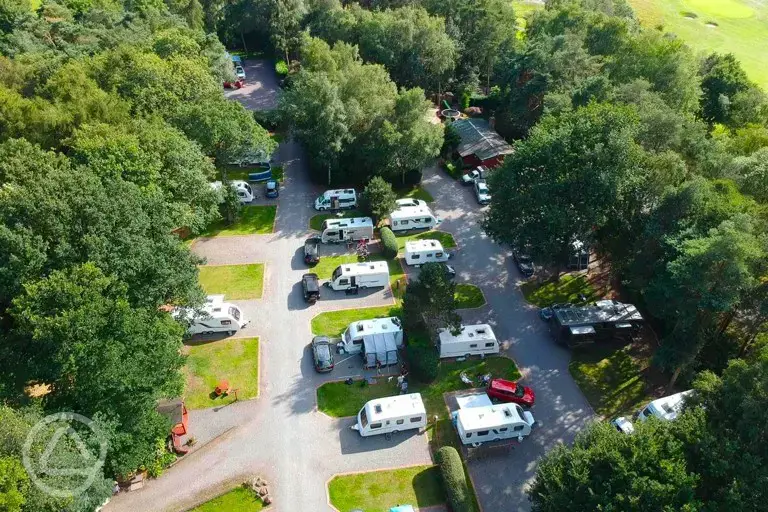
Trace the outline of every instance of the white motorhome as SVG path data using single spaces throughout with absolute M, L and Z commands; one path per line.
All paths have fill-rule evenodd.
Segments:
M 357 206 L 357 195 L 355 189 L 336 189 L 334 190 L 327 190 L 315 200 L 314 208 L 319 211 L 334 210 L 350 208 L 353 208 Z
M 358 321 L 351 323 L 344 332 L 342 336 L 341 345 L 345 352 L 351 354 L 363 352 L 365 348 L 365 340 L 379 336 L 383 336 L 391 339 L 396 348 L 402 347 L 403 343 L 403 331 L 400 319 L 397 317 L 388 317 L 386 318 L 381 318 Z
M 387 262 L 383 261 L 378 261 L 374 262 L 366 262 L 343 264 L 339 266 L 334 270 L 330 280 L 325 284 L 335 291 L 348 290 L 356 290 L 377 287 L 386 287 L 389 283 L 389 271 Z
M 481 405 L 482 401 L 477 401 L 474 405 L 462 407 L 460 402 L 460 409 L 452 414 L 453 420 L 462 444 L 469 445 L 476 447 L 485 442 L 496 441 L 515 438 L 520 442 L 531 433 L 535 421 L 531 412 L 523 410 L 520 405 L 512 403 Z
M 425 263 L 434 262 L 445 262 L 450 258 L 450 254 L 445 251 L 439 241 L 430 239 L 424 240 L 415 240 L 407 241 L 405 245 L 405 260 L 407 264 L 418 266 Z
M 234 180 L 229 183 L 236 191 L 240 203 L 249 203 L 255 199 L 255 195 L 250 184 L 242 180 Z M 223 186 L 223 182 L 217 181 L 210 184 L 211 187 L 216 191 L 220 191 Z
M 207 297 L 206 304 L 198 311 L 191 308 L 176 308 L 172 314 L 177 318 L 182 318 L 189 321 L 188 335 L 200 334 L 211 334 L 219 332 L 225 332 L 231 336 L 248 323 L 245 318 L 240 308 L 230 303 L 224 302 L 224 295 L 212 295 Z
M 438 349 L 440 358 L 459 357 L 468 357 L 472 355 L 485 355 L 498 354 L 500 349 L 498 341 L 489 324 L 478 324 L 476 325 L 462 325 L 460 333 L 457 335 L 452 334 L 449 329 L 442 329 L 439 333 Z
M 438 225 L 441 221 L 438 217 L 434 215 L 430 208 L 426 206 L 400 206 L 389 215 L 391 229 L 395 232 L 416 229 L 431 229 Z
M 323 223 L 321 230 L 321 243 L 339 243 L 345 241 L 351 240 L 355 241 L 360 240 L 371 240 L 373 237 L 374 224 L 370 217 L 357 217 L 353 218 L 338 218 L 326 219 Z
M 645 421 L 652 416 L 667 421 L 675 420 L 682 409 L 685 398 L 693 394 L 693 389 L 668 396 L 657 399 L 653 401 L 641 410 L 638 416 L 638 420 Z
M 420 394 L 414 393 L 377 399 L 367 402 L 359 412 L 357 416 L 357 423 L 351 426 L 352 429 L 358 431 L 362 437 L 383 434 L 392 434 L 406 430 L 425 428 L 427 423 L 427 414 Z

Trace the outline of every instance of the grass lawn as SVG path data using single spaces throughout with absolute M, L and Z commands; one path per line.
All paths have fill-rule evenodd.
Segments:
M 227 380 L 232 389 L 237 389 L 238 399 L 249 399 L 258 396 L 259 338 L 238 338 L 236 339 L 226 339 L 203 344 L 186 346 L 187 358 L 185 369 L 186 378 L 185 401 L 187 407 L 191 409 L 201 409 L 229 403 L 234 400 L 234 396 L 211 398 L 211 395 L 219 381 L 223 379 Z
M 456 285 L 455 298 L 457 309 L 475 308 L 483 306 L 486 302 L 484 295 L 480 288 L 471 284 L 460 283 Z
M 262 298 L 264 274 L 264 264 L 248 264 L 246 265 L 229 265 L 203 266 L 199 267 L 199 281 L 206 294 L 224 294 L 227 300 Z
M 330 502 L 335 508 L 344 512 L 359 508 L 365 512 L 386 512 L 395 504 L 409 504 L 419 508 L 446 503 L 439 468 L 435 466 L 417 466 L 406 468 L 336 476 L 328 483 Z
M 312 216 L 310 220 L 309 225 L 310 229 L 316 230 L 318 231 L 322 230 L 322 225 L 325 220 L 329 218 L 339 218 L 362 217 L 366 216 L 361 211 L 357 210 L 344 210 L 339 213 L 341 214 L 331 213 L 324 213 Z
M 434 239 L 440 242 L 444 249 L 456 248 L 456 243 L 452 235 L 446 232 L 433 230 L 414 233 L 416 234 L 401 235 L 397 236 L 399 250 L 404 250 L 406 242 L 412 240 Z
M 406 198 L 417 199 L 422 200 L 429 203 L 434 201 L 433 196 L 425 189 L 420 186 L 416 186 L 411 188 L 401 189 L 395 191 L 397 195 L 398 199 Z
M 232 225 L 226 226 L 223 220 L 218 221 L 212 224 L 200 237 L 231 236 L 258 234 L 268 234 L 273 233 L 277 207 L 269 204 L 268 206 L 244 206 L 239 220 Z
M 248 181 L 248 174 L 261 169 L 257 167 L 243 167 L 234 165 L 232 166 L 222 166 L 218 168 L 219 174 L 218 179 L 222 180 L 222 169 L 226 170 L 228 179 L 231 180 L 237 180 Z M 284 171 L 282 166 L 271 166 L 272 174 L 273 178 L 279 181 L 283 180 Z M 257 193 L 263 183 L 250 183 Z
M 190 512 L 227 512 L 231 511 L 246 512 L 258 512 L 264 509 L 264 505 L 262 504 L 261 500 L 257 499 L 254 492 L 243 487 L 238 487 L 191 510 Z
M 640 366 L 636 360 L 627 353 L 628 347 L 618 349 L 614 346 L 594 347 L 574 352 L 569 367 L 569 371 L 596 412 L 609 419 L 623 414 L 628 415 L 634 412 L 651 399 L 647 392 Z
M 554 303 L 560 303 L 567 302 L 580 303 L 579 294 L 584 294 L 588 302 L 600 299 L 600 297 L 596 290 L 590 285 L 586 277 L 582 275 L 565 274 L 559 280 L 555 279 L 547 281 L 541 284 L 532 279 L 521 285 L 521 289 L 527 301 L 539 307 L 546 307 Z

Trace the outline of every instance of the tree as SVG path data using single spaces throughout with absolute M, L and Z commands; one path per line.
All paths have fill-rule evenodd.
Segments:
M 284 53 L 286 62 L 290 65 L 290 51 L 298 47 L 301 40 L 301 22 L 307 10 L 303 0 L 271 0 L 272 6 L 270 22 L 271 38 L 276 49 Z
M 0 457 L 0 511 L 7 512 L 21 512 L 25 503 L 25 496 L 28 492 L 29 486 L 29 479 L 25 470 L 20 460 L 14 457 Z
M 451 123 L 444 124 L 444 141 L 440 153 L 445 157 L 450 157 L 458 147 L 461 141 L 460 135 L 458 133 Z
M 363 203 L 365 210 L 377 219 L 382 219 L 396 208 L 396 202 L 397 196 L 393 190 L 391 184 L 386 182 L 380 177 L 376 176 L 369 181 L 363 192 Z
M 702 78 L 701 87 L 703 94 L 701 98 L 701 115 L 709 123 L 721 123 L 728 124 L 730 120 L 730 105 L 733 98 L 739 93 L 743 92 L 752 87 L 752 85 L 740 64 L 733 54 L 721 54 L 713 53 L 706 57 L 701 64 L 700 74 Z
M 433 335 L 441 328 L 447 328 L 454 332 L 458 332 L 461 324 L 461 317 L 456 313 L 455 298 L 455 283 L 447 275 L 442 265 L 437 263 L 426 263 L 421 268 L 418 281 L 410 283 L 406 289 L 403 305 L 403 317 L 404 329 L 416 332 L 426 330 L 429 336 Z

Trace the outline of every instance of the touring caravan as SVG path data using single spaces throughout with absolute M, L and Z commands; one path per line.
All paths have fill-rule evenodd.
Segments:
M 479 324 L 475 325 L 462 325 L 460 333 L 456 336 L 449 329 L 442 329 L 439 333 L 438 349 L 440 358 L 461 357 L 468 357 L 472 355 L 485 355 L 498 354 L 500 349 L 499 344 L 491 327 L 487 324 Z
M 357 321 L 350 324 L 344 332 L 340 344 L 344 352 L 352 354 L 364 351 L 366 339 L 378 336 L 383 336 L 391 339 L 392 343 L 397 349 L 403 345 L 403 331 L 400 319 L 397 317 L 389 317 L 387 318 L 381 318 Z
M 405 260 L 407 264 L 417 266 L 425 263 L 434 262 L 445 262 L 450 258 L 450 254 L 446 252 L 440 242 L 436 240 L 428 239 L 426 240 L 414 240 L 406 242 L 405 249 Z
M 241 180 L 234 180 L 229 183 L 236 191 L 240 204 L 248 203 L 254 200 L 255 196 L 252 188 L 249 183 Z M 222 190 L 223 182 L 217 181 L 210 184 L 212 188 L 216 191 Z
M 685 398 L 691 395 L 693 391 L 689 390 L 657 399 L 653 401 L 641 410 L 638 416 L 639 420 L 644 421 L 653 416 L 662 420 L 669 421 L 676 419 L 682 408 Z
M 377 399 L 367 402 L 359 412 L 357 416 L 357 423 L 351 426 L 352 429 L 358 431 L 362 437 L 383 434 L 393 434 L 405 430 L 426 428 L 427 420 L 426 410 L 420 394 L 414 393 Z
M 357 291 L 357 290 L 375 287 L 386 287 L 389 283 L 389 271 L 387 262 L 383 261 L 367 262 L 343 264 L 339 266 L 334 270 L 330 281 L 326 282 L 327 286 L 336 291 L 348 290 Z
M 391 212 L 389 216 L 391 229 L 395 232 L 417 229 L 432 229 L 440 223 L 440 219 L 434 215 L 430 208 L 426 206 L 402 206 Z
M 338 243 L 346 241 L 372 240 L 374 227 L 371 217 L 356 217 L 354 218 L 344 218 L 326 219 L 323 223 L 321 230 L 321 243 Z
M 241 310 L 233 304 L 224 302 L 224 295 L 212 295 L 207 297 L 206 304 L 198 311 L 191 308 L 177 308 L 172 315 L 177 318 L 189 321 L 188 335 L 200 334 L 212 334 L 218 332 L 225 332 L 231 336 L 248 323 L 245 319 Z
M 485 442 L 516 438 L 520 442 L 531 433 L 535 421 L 531 411 L 525 411 L 520 405 L 512 403 L 463 407 L 453 413 L 452 417 L 460 439 L 463 444 L 476 447 Z
M 335 210 L 353 208 L 357 207 L 357 195 L 355 189 L 338 189 L 334 190 L 327 190 L 315 200 L 314 208 L 319 211 Z

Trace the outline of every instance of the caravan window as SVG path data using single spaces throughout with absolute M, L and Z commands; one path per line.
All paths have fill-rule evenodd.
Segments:
M 400 425 L 404 424 L 404 419 L 400 419 L 396 421 L 397 426 L 398 425 Z
M 347 278 L 343 278 L 345 279 L 340 279 L 338 282 L 339 285 L 348 285 L 349 283 L 349 279 Z
M 411 417 L 410 420 L 411 423 L 417 423 L 421 421 L 422 421 L 422 417 L 420 416 L 416 417 Z
M 477 434 L 479 436 L 486 436 L 491 432 L 488 430 L 484 430 L 486 431 L 478 431 Z
M 494 347 L 495 345 L 495 343 L 493 342 L 489 342 L 485 344 L 485 347 Z
M 472 433 L 467 433 L 466 432 L 465 437 L 468 439 L 472 437 Z
M 221 323 L 221 325 L 230 325 L 232 324 L 231 320 L 222 320 Z
M 470 348 L 476 348 L 479 346 L 476 344 L 470 344 Z
M 356 200 L 353 198 L 341 198 L 340 200 L 339 198 L 339 203 L 344 204 L 349 204 L 354 202 Z
M 429 258 L 433 257 L 433 254 L 431 253 L 429 253 L 425 255 L 427 256 L 425 257 Z
M 403 225 L 407 225 L 409 221 L 407 220 L 403 220 L 399 222 L 401 223 L 399 224 Z
M 498 429 L 499 434 L 500 433 L 503 433 L 507 431 L 508 429 L 508 427 L 502 427 Z
M 415 255 L 412 255 L 412 259 L 416 260 L 420 259 L 421 255 L 417 254 L 413 254 Z
M 426 223 L 430 223 L 432 219 L 430 218 L 424 218 L 424 222 Z
M 341 276 L 342 272 L 342 270 L 340 266 L 334 270 L 331 280 L 334 281 L 339 277 Z
M 234 307 L 230 307 L 228 310 L 229 315 L 233 317 L 236 321 L 240 319 L 240 310 Z
M 438 258 L 439 258 L 443 257 L 443 253 L 441 252 L 437 252 L 435 256 Z
M 360 421 L 361 425 L 363 428 L 367 427 L 368 423 L 367 415 L 365 409 L 362 409 L 360 416 Z
M 382 423 L 373 423 L 370 425 L 370 429 L 378 429 L 382 427 Z
M 523 425 L 516 425 L 512 430 L 516 432 L 524 430 L 525 426 Z

